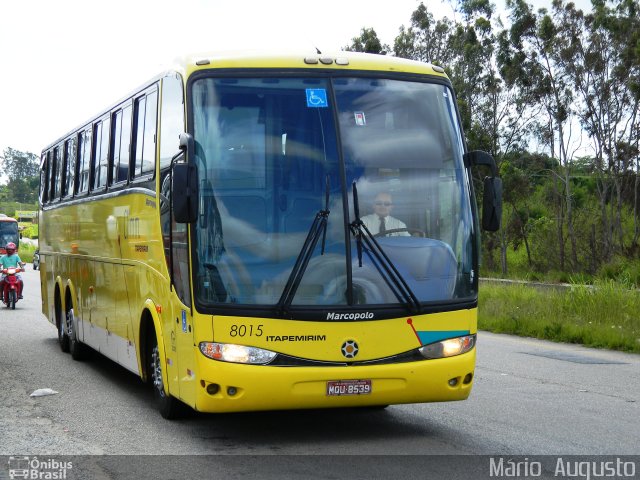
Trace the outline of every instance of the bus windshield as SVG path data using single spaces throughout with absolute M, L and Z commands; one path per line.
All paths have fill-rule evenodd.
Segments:
M 0 248 L 4 249 L 4 248 L 8 243 L 12 242 L 18 245 L 19 239 L 19 233 L 18 224 L 14 219 L 9 221 L 0 221 Z
M 325 210 L 328 193 L 328 215 L 321 239 L 310 254 L 291 299 L 291 306 L 325 306 L 356 305 L 402 307 L 404 302 L 380 264 L 380 259 L 363 243 L 355 226 L 358 221 L 367 229 L 421 304 L 474 297 L 474 225 L 471 209 L 469 180 L 462 161 L 463 145 L 451 90 L 443 84 L 393 79 L 363 78 L 252 78 L 200 77 L 190 86 L 197 162 L 200 182 L 200 217 L 195 227 L 193 274 L 197 303 L 203 307 L 225 304 L 275 306 L 279 303 L 317 215 Z M 356 185 L 359 214 L 356 219 L 352 185 Z

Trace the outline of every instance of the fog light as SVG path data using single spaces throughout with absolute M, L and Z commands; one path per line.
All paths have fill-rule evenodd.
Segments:
M 227 389 L 227 393 L 229 396 L 233 396 L 236 395 L 237 391 L 236 387 L 228 387 Z
M 214 395 L 219 392 L 220 388 L 221 387 L 217 384 L 211 383 L 213 384 L 209 384 L 206 388 L 207 393 L 211 395 Z
M 457 378 L 453 378 L 448 381 L 449 386 L 454 387 L 458 384 L 459 379 L 456 377 Z
M 463 381 L 463 382 L 465 385 L 471 383 L 472 379 L 473 379 L 473 375 L 472 373 L 468 373 L 465 377 Z

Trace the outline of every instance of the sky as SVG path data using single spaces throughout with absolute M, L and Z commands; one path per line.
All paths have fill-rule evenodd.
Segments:
M 174 58 L 187 53 L 234 50 L 255 50 L 315 52 L 315 46 L 324 52 L 337 51 L 351 43 L 363 27 L 373 28 L 382 42 L 392 45 L 401 25 L 409 26 L 411 15 L 421 0 L 323 0 L 315 2 L 303 0 L 18 0 L 0 2 L 0 153 L 8 147 L 37 154 L 46 146 L 170 66 Z M 433 15 L 455 17 L 450 3 L 438 0 L 424 0 Z
M 381 38 L 392 44 L 401 24 L 409 25 L 411 13 L 419 6 L 419 0 L 324 0 L 316 2 L 301 0 L 110 0 L 106 1 L 66 0 L 21 0 L 0 3 L 0 153 L 7 147 L 39 154 L 44 147 L 170 66 L 174 58 L 186 53 L 226 50 L 263 50 L 267 49 L 308 52 L 340 50 L 365 27 L 373 27 Z M 438 5 L 450 13 L 452 7 Z

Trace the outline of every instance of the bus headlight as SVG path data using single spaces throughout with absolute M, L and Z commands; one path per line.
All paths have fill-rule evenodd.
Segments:
M 201 342 L 199 346 L 202 353 L 207 357 L 216 360 L 234 363 L 253 364 L 269 364 L 277 355 L 277 353 L 259 348 L 247 346 L 232 344 L 209 342 Z
M 475 346 L 476 339 L 476 335 L 466 335 L 433 343 L 419 348 L 419 351 L 424 358 L 433 359 L 449 357 L 460 355 L 469 351 Z

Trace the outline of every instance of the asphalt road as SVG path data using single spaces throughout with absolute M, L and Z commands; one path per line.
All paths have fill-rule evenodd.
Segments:
M 29 267 L 25 275 L 25 294 L 14 312 L 0 306 L 0 455 L 217 455 L 232 455 L 232 463 L 218 464 L 218 474 L 243 471 L 242 478 L 283 478 L 283 459 L 292 473 L 288 478 L 388 478 L 385 467 L 399 474 L 403 468 L 387 459 L 394 455 L 417 456 L 401 465 L 419 467 L 424 455 L 640 455 L 640 356 L 480 332 L 474 390 L 469 400 L 457 403 L 392 406 L 384 410 L 329 410 L 210 415 L 194 413 L 179 421 L 167 422 L 151 406 L 151 392 L 134 375 L 96 353 L 85 362 L 77 362 L 59 349 L 55 328 L 42 316 L 38 274 Z M 99 475 L 84 478 L 124 478 L 138 467 L 123 467 L 119 463 Z M 154 465 L 164 473 L 158 478 L 184 478 L 157 459 L 168 457 L 152 457 Z M 59 393 L 32 399 L 29 394 L 39 388 L 51 388 Z M 366 461 L 357 462 L 347 455 L 366 455 Z M 318 459 L 331 459 L 331 468 Z M 343 467 L 340 458 L 352 459 Z M 0 462 L 0 479 L 6 474 Z M 451 478 L 473 478 L 449 474 Z

